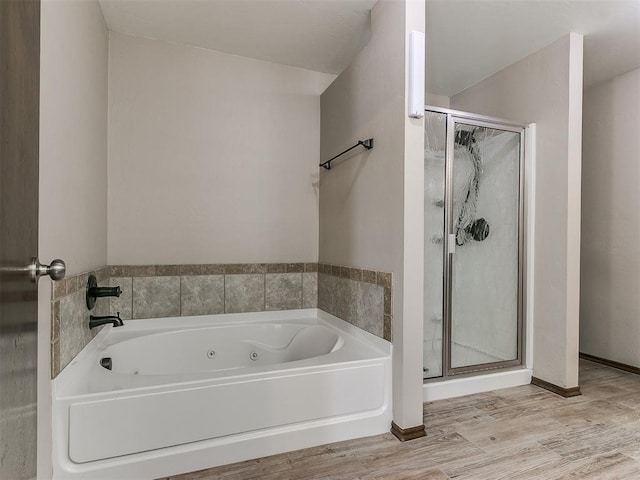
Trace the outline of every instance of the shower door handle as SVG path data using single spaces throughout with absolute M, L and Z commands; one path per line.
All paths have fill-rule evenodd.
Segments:
M 454 234 L 448 234 L 448 243 L 447 252 L 450 254 L 455 254 L 456 246 L 456 235 Z

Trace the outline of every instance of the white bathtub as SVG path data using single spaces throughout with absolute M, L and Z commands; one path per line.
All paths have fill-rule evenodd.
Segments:
M 383 433 L 389 430 L 391 419 L 391 344 L 322 311 L 304 310 L 127 321 L 124 327 L 105 327 L 95 338 L 54 380 L 54 478 L 113 479 L 152 479 L 331 442 Z M 111 359 L 111 371 L 100 364 L 106 357 Z

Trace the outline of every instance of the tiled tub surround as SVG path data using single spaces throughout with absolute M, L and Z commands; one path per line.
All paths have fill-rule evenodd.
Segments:
M 356 268 L 312 263 L 284 263 L 280 264 L 225 264 L 112 266 L 68 277 L 52 284 L 51 370 L 53 379 L 81 351 L 102 327 L 88 330 L 89 315 L 115 315 L 118 311 L 122 320 L 298 309 L 303 308 L 319 308 L 386 340 L 391 340 L 391 321 L 392 275 L 388 273 Z M 91 274 L 96 275 L 99 286 L 121 286 L 121 297 L 99 299 L 91 313 L 86 307 L 85 298 L 87 278 Z
M 358 268 L 323 264 L 318 265 L 318 307 L 362 329 L 391 342 L 392 308 L 392 274 L 388 273 Z
M 317 307 L 318 277 L 318 265 L 314 263 L 286 263 L 280 264 L 230 264 L 131 266 L 110 266 L 110 286 L 121 286 L 123 293 L 119 298 L 110 298 L 110 313 L 115 315 L 118 311 L 123 320 L 165 317 L 285 310 Z
M 54 379 L 60 371 L 83 349 L 102 327 L 89 330 L 89 315 L 107 315 L 109 310 L 109 299 L 98 299 L 95 308 L 90 312 L 86 305 L 86 286 L 89 275 L 95 275 L 99 286 L 107 286 L 109 282 L 109 267 L 103 267 L 96 270 L 67 277 L 60 281 L 52 282 L 51 329 L 51 375 Z

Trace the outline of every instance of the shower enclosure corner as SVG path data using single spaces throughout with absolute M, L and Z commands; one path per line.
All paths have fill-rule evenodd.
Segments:
M 524 126 L 510 122 L 453 110 L 427 107 L 425 112 L 424 195 L 425 234 L 424 255 L 424 349 L 423 368 L 425 380 L 446 378 L 452 376 L 521 365 L 523 357 L 523 248 Z

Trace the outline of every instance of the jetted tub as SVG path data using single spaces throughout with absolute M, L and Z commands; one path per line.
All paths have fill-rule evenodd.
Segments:
M 105 327 L 90 343 L 54 380 L 54 478 L 152 479 L 331 442 L 383 433 L 389 430 L 391 419 L 391 344 L 320 310 L 303 310 L 154 319 L 127 321 L 123 327 Z

